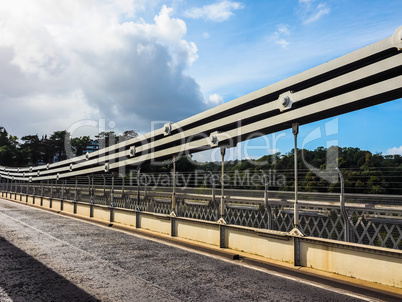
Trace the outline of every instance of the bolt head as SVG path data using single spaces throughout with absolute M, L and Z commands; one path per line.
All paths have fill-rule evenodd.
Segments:
M 288 106 L 290 102 L 290 98 L 287 96 L 283 96 L 285 97 L 282 97 L 281 103 L 283 107 L 287 107 Z
M 211 138 L 211 142 L 214 144 L 218 143 L 217 142 L 217 137 L 216 136 L 212 136 Z
M 135 154 L 135 148 L 136 147 L 132 146 L 129 151 L 130 156 L 133 157 Z

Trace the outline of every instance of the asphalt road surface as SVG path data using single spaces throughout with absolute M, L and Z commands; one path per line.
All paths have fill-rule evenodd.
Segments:
M 116 230 L 0 199 L 0 301 L 238 301 L 364 301 L 365 297 L 337 291 L 289 277 L 283 277 L 262 269 L 258 270 L 239 264 L 234 261 L 227 261 Z

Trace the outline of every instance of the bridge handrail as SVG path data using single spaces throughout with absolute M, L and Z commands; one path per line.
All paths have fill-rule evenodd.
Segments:
M 51 180 L 108 171 L 129 165 L 139 165 L 153 161 L 161 161 L 179 155 L 225 146 L 234 146 L 239 142 L 289 128 L 292 122 L 304 124 L 396 99 L 402 97 L 402 74 L 401 70 L 402 56 L 402 26 L 395 31 L 394 35 L 378 42 L 274 84 L 178 122 L 167 124 L 162 128 L 89 154 L 42 166 L 30 167 L 0 167 L 0 177 L 22 181 L 34 181 Z

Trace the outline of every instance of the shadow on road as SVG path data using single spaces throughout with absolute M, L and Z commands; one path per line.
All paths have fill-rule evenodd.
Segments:
M 14 301 L 100 301 L 95 298 L 63 277 L 44 265 L 40 262 L 0 236 L 0 288 Z

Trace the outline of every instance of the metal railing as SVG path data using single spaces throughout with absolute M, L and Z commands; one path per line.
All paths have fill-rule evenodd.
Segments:
M 19 182 L 0 182 L 1 197 L 5 197 L 13 194 L 28 195 L 115 207 L 169 215 L 173 210 L 176 216 L 209 221 L 218 221 L 221 217 L 221 198 L 220 189 L 214 186 L 203 188 L 194 188 L 188 187 L 176 188 L 174 205 L 172 199 L 173 187 L 166 187 L 158 186 L 154 187 L 125 184 L 123 178 L 118 177 L 114 174 L 104 174 L 59 181 L 48 181 L 39 183 Z M 392 201 L 393 205 L 377 204 L 378 196 L 365 194 L 343 194 L 346 203 L 341 207 L 342 193 L 321 193 L 299 192 L 299 228 L 308 236 L 344 241 L 396 249 L 402 249 L 402 196 L 387 195 L 387 200 Z M 283 191 L 226 189 L 223 198 L 223 219 L 229 224 L 245 226 L 254 228 L 275 230 L 289 232 L 294 228 L 294 192 Z
M 401 209 L 399 205 L 391 206 L 368 203 L 366 195 L 336 194 L 321 194 L 298 192 L 297 155 L 295 157 L 294 192 L 263 190 L 246 191 L 226 186 L 223 180 L 225 149 L 244 141 L 292 127 L 295 135 L 295 156 L 297 153 L 297 140 L 298 126 L 392 100 L 402 98 L 402 26 L 388 38 L 269 86 L 176 123 L 167 123 L 161 128 L 151 132 L 91 153 L 58 162 L 36 167 L 0 167 L 1 194 L 24 194 L 118 207 L 193 218 L 274 230 L 289 231 L 296 226 L 307 235 L 338 240 L 347 239 L 353 242 L 401 249 Z M 215 148 L 221 148 L 222 162 L 221 185 L 218 193 L 219 182 L 212 180 L 212 185 L 206 188 L 181 188 L 177 183 L 175 163 L 177 157 Z M 141 165 L 171 160 L 173 164 L 173 183 L 167 182 L 166 186 L 142 187 L 138 181 L 136 187 L 111 172 L 127 167 L 137 167 L 139 176 Z

